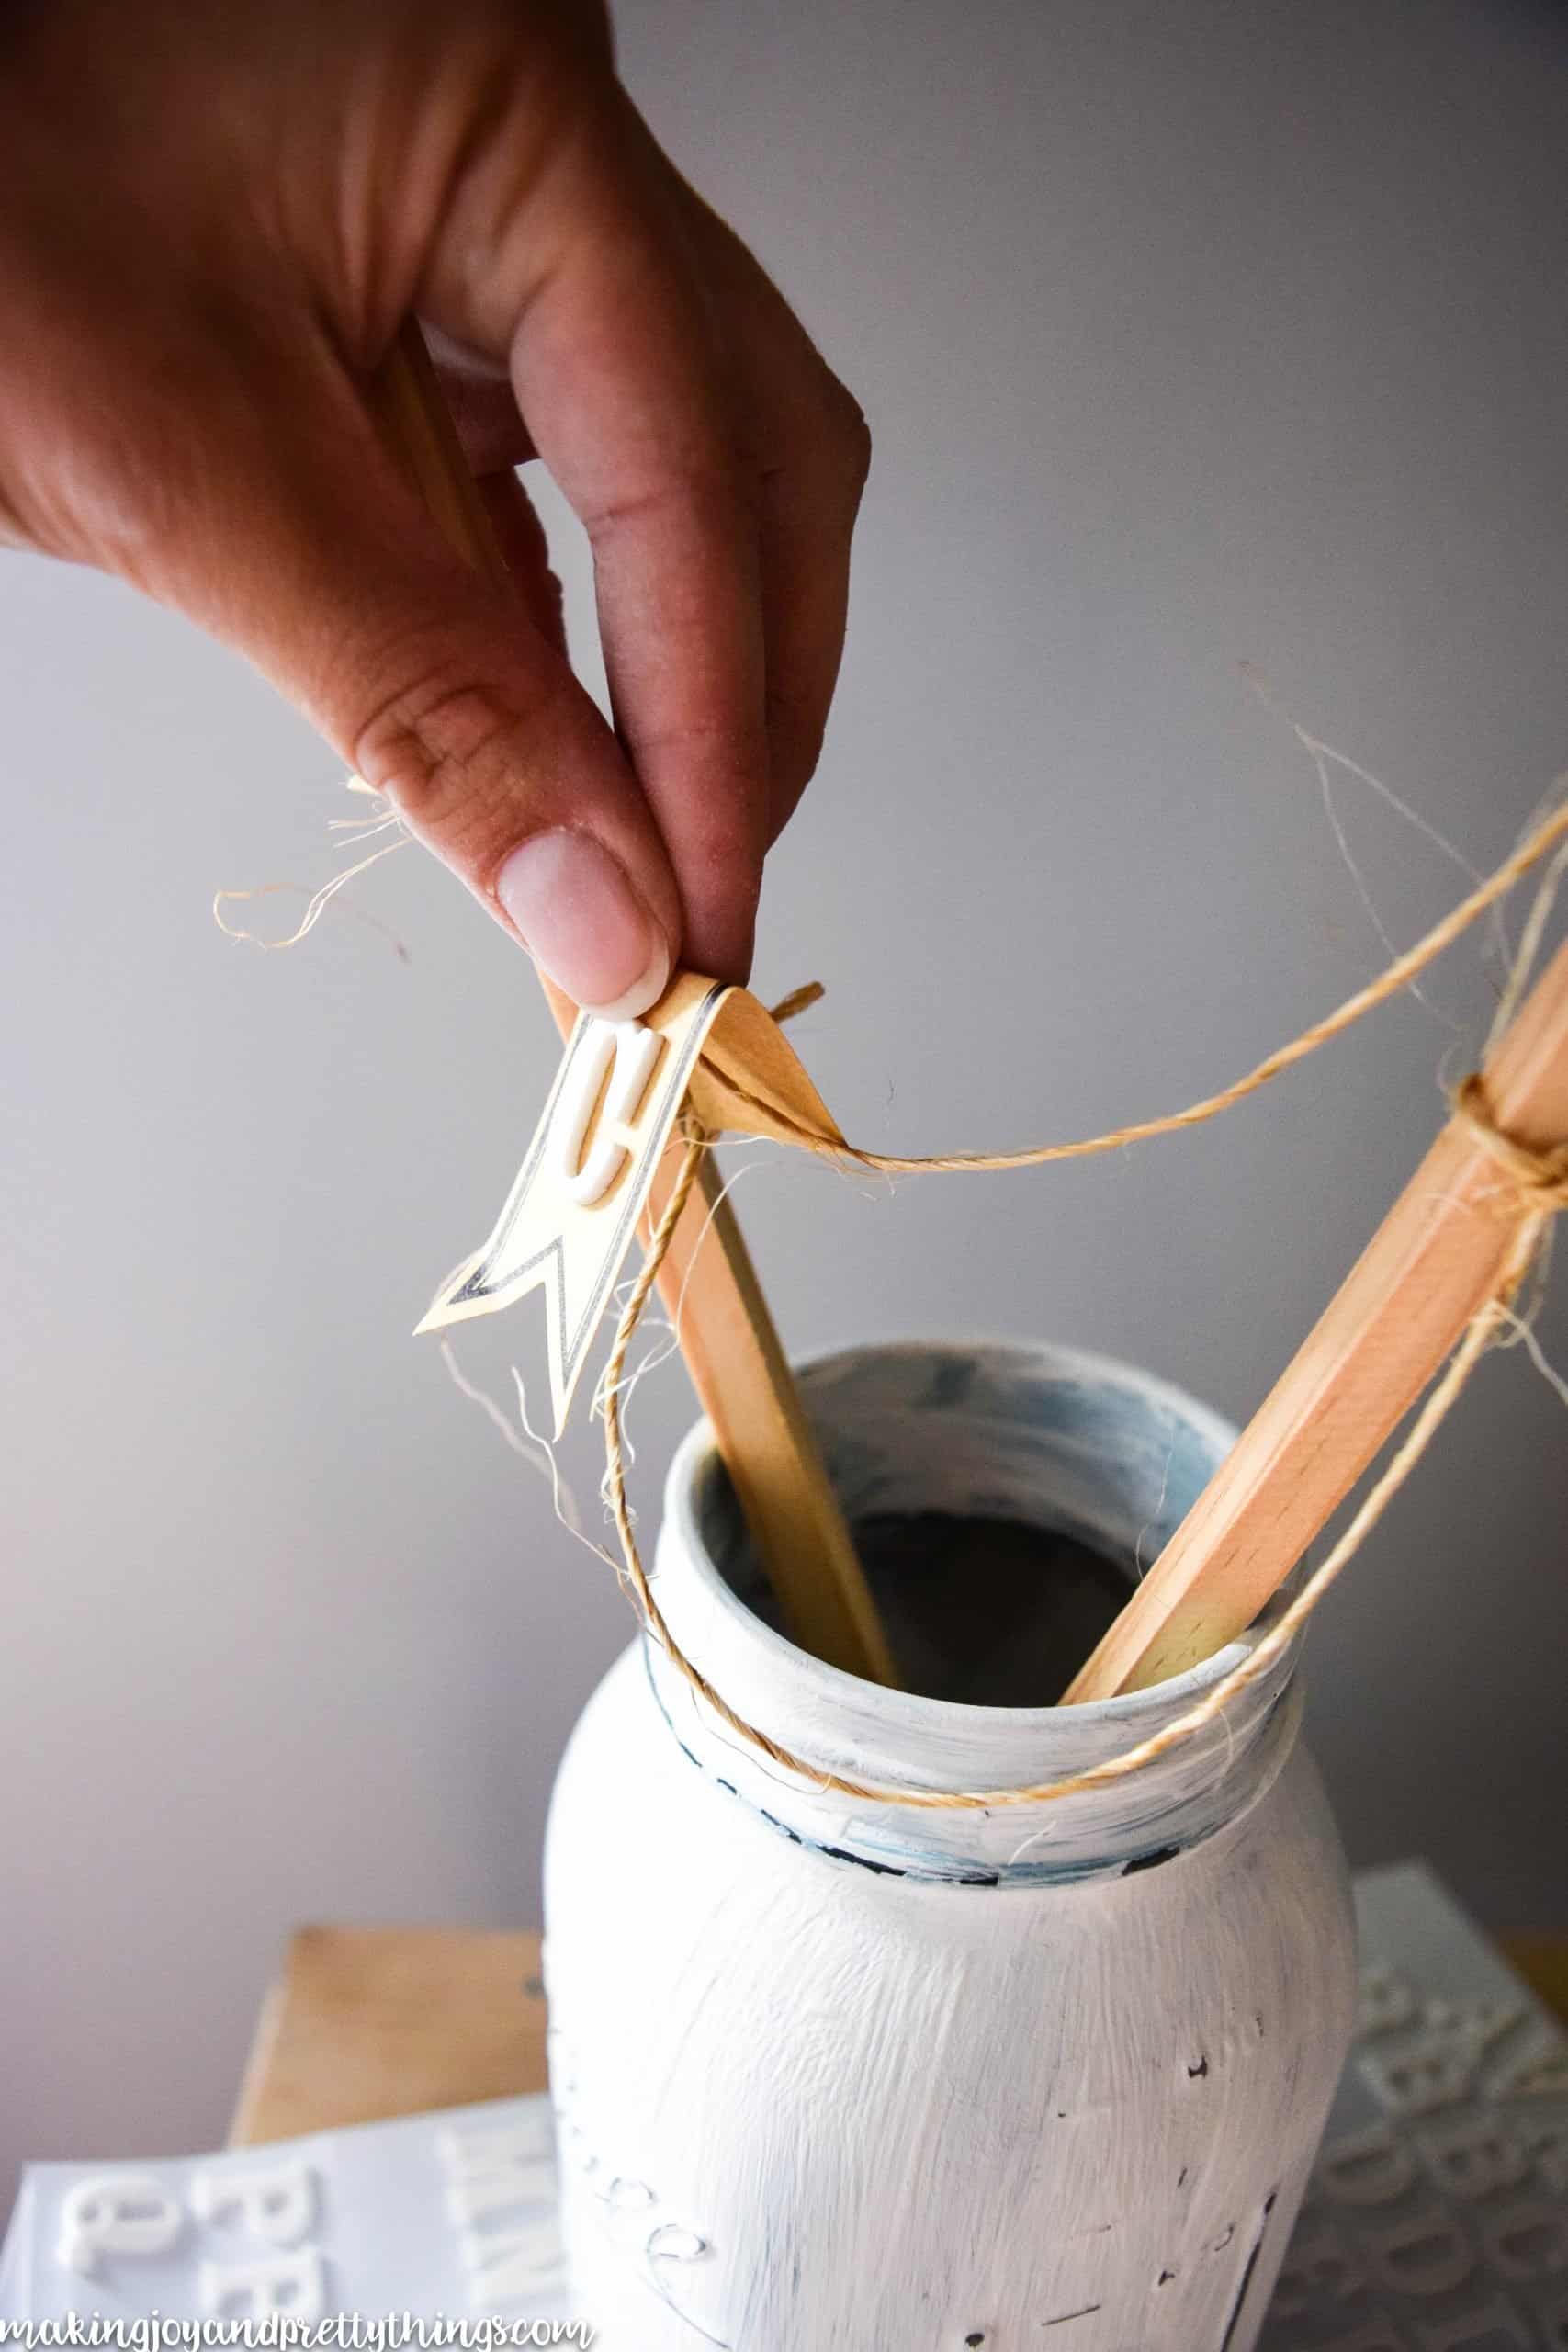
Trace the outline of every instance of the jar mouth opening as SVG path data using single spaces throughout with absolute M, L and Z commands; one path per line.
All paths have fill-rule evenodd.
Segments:
M 903 1340 L 828 1351 L 796 1363 L 803 1400 L 852 1522 L 865 1517 L 868 1496 L 878 1508 L 919 1507 L 946 1491 L 984 1498 L 995 1515 L 1086 1539 L 1125 1569 L 1131 1592 L 1134 1547 L 1102 1520 L 1140 1527 L 1144 1563 L 1151 1562 L 1235 1439 L 1235 1426 L 1177 1385 L 1100 1353 L 1045 1342 Z M 1193 1705 L 1250 1655 L 1289 1604 L 1296 1577 L 1288 1580 L 1244 1635 L 1192 1668 L 1145 1689 L 1087 1703 L 1008 1703 L 884 1688 L 822 1660 L 795 1643 L 773 1618 L 709 1423 L 701 1420 L 680 1444 L 668 1477 L 665 1523 L 682 1577 L 700 1588 L 703 1615 L 727 1651 L 737 1638 L 828 1709 L 874 1704 L 885 1729 L 907 1736 L 972 1731 L 1027 1738 L 1066 1730 L 1091 1738 L 1098 1728 L 1128 1740 Z M 1113 1409 L 1122 1418 L 1097 1463 L 1084 1432 Z M 998 1463 L 1011 1420 L 1021 1430 L 1032 1413 L 1036 1425 L 1013 1443 L 1004 1476 Z M 952 1476 L 966 1426 L 974 1429 L 974 1459 Z M 902 1452 L 890 1468 L 886 1454 L 908 1428 Z

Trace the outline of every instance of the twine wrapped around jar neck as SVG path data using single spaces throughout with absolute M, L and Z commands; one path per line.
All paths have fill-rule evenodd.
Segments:
M 851 1526 L 891 1514 L 911 1548 L 881 1545 L 873 1589 L 897 1658 L 924 1664 L 889 1685 L 841 1669 L 795 1639 L 711 1430 L 700 1422 L 685 1435 L 670 1466 L 649 1579 L 673 1640 L 739 1713 L 809 1766 L 814 1780 L 780 1770 L 716 1719 L 653 1638 L 641 1643 L 643 1670 L 671 1736 L 696 1769 L 782 1835 L 905 1877 L 965 1885 L 1014 1885 L 1125 1872 L 1229 1829 L 1266 1795 L 1294 1747 L 1300 1707 L 1292 1647 L 1210 1727 L 1138 1773 L 1039 1807 L 935 1809 L 846 1799 L 821 1782 L 827 1773 L 899 1792 L 1029 1785 L 1077 1774 L 1189 1711 L 1268 1631 L 1295 1588 L 1278 1596 L 1239 1641 L 1172 1679 L 1083 1706 L 1048 1703 L 1074 1662 L 1044 1579 L 999 1576 L 971 1646 L 952 1616 L 976 1599 L 966 1567 L 950 1583 L 940 1527 L 973 1531 L 953 1551 L 986 1574 L 989 1521 L 1032 1531 L 1039 1543 L 1087 1546 L 1134 1588 L 1140 1544 L 1158 1550 L 1235 1444 L 1235 1428 L 1199 1400 L 1144 1370 L 1068 1345 L 1012 1340 L 929 1340 L 912 1337 L 844 1348 L 795 1364 L 798 1393 Z

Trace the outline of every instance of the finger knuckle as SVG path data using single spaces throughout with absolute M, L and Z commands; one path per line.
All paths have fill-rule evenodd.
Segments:
M 399 649 L 354 730 L 351 755 L 363 779 L 393 800 L 412 828 L 436 841 L 444 855 L 468 868 L 481 865 L 493 848 L 525 722 L 520 711 L 458 650 L 421 643 Z
M 873 442 L 869 424 L 861 404 L 841 380 L 826 369 L 822 393 L 828 445 L 833 452 L 837 469 L 857 500 L 866 481 L 871 465 Z
M 770 683 L 765 700 L 775 791 L 798 795 L 814 774 L 819 759 L 825 732 L 826 707 L 820 695 L 810 695 L 787 686 Z
M 871 469 L 873 442 L 870 427 L 863 410 L 851 395 L 846 395 L 848 409 L 841 432 L 846 470 L 852 481 L 857 497 L 865 485 Z

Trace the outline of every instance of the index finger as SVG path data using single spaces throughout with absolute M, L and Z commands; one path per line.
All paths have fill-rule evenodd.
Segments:
M 608 170 L 603 153 L 583 163 L 557 192 L 571 225 L 524 303 L 510 353 L 513 387 L 534 443 L 585 528 L 592 549 L 597 605 L 615 725 L 664 838 L 683 902 L 685 961 L 724 978 L 747 977 L 770 814 L 764 634 L 757 531 L 741 454 L 734 444 L 720 352 L 667 194 L 654 171 L 630 181 L 621 158 Z

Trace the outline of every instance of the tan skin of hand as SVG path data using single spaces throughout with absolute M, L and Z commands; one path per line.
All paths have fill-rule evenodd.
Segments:
M 243 650 L 578 1000 L 635 1012 L 671 963 L 744 978 L 764 852 L 795 807 L 816 763 L 843 639 L 850 542 L 870 447 L 861 413 L 750 253 L 680 178 L 615 78 L 607 21 L 587 0 L 21 0 L 0 22 L 0 537 L 118 574 Z M 476 580 L 446 548 L 372 424 L 367 382 L 411 312 L 431 334 L 468 454 L 499 525 L 523 604 Z M 615 730 L 570 674 L 542 533 L 512 468 L 538 456 L 588 531 Z

